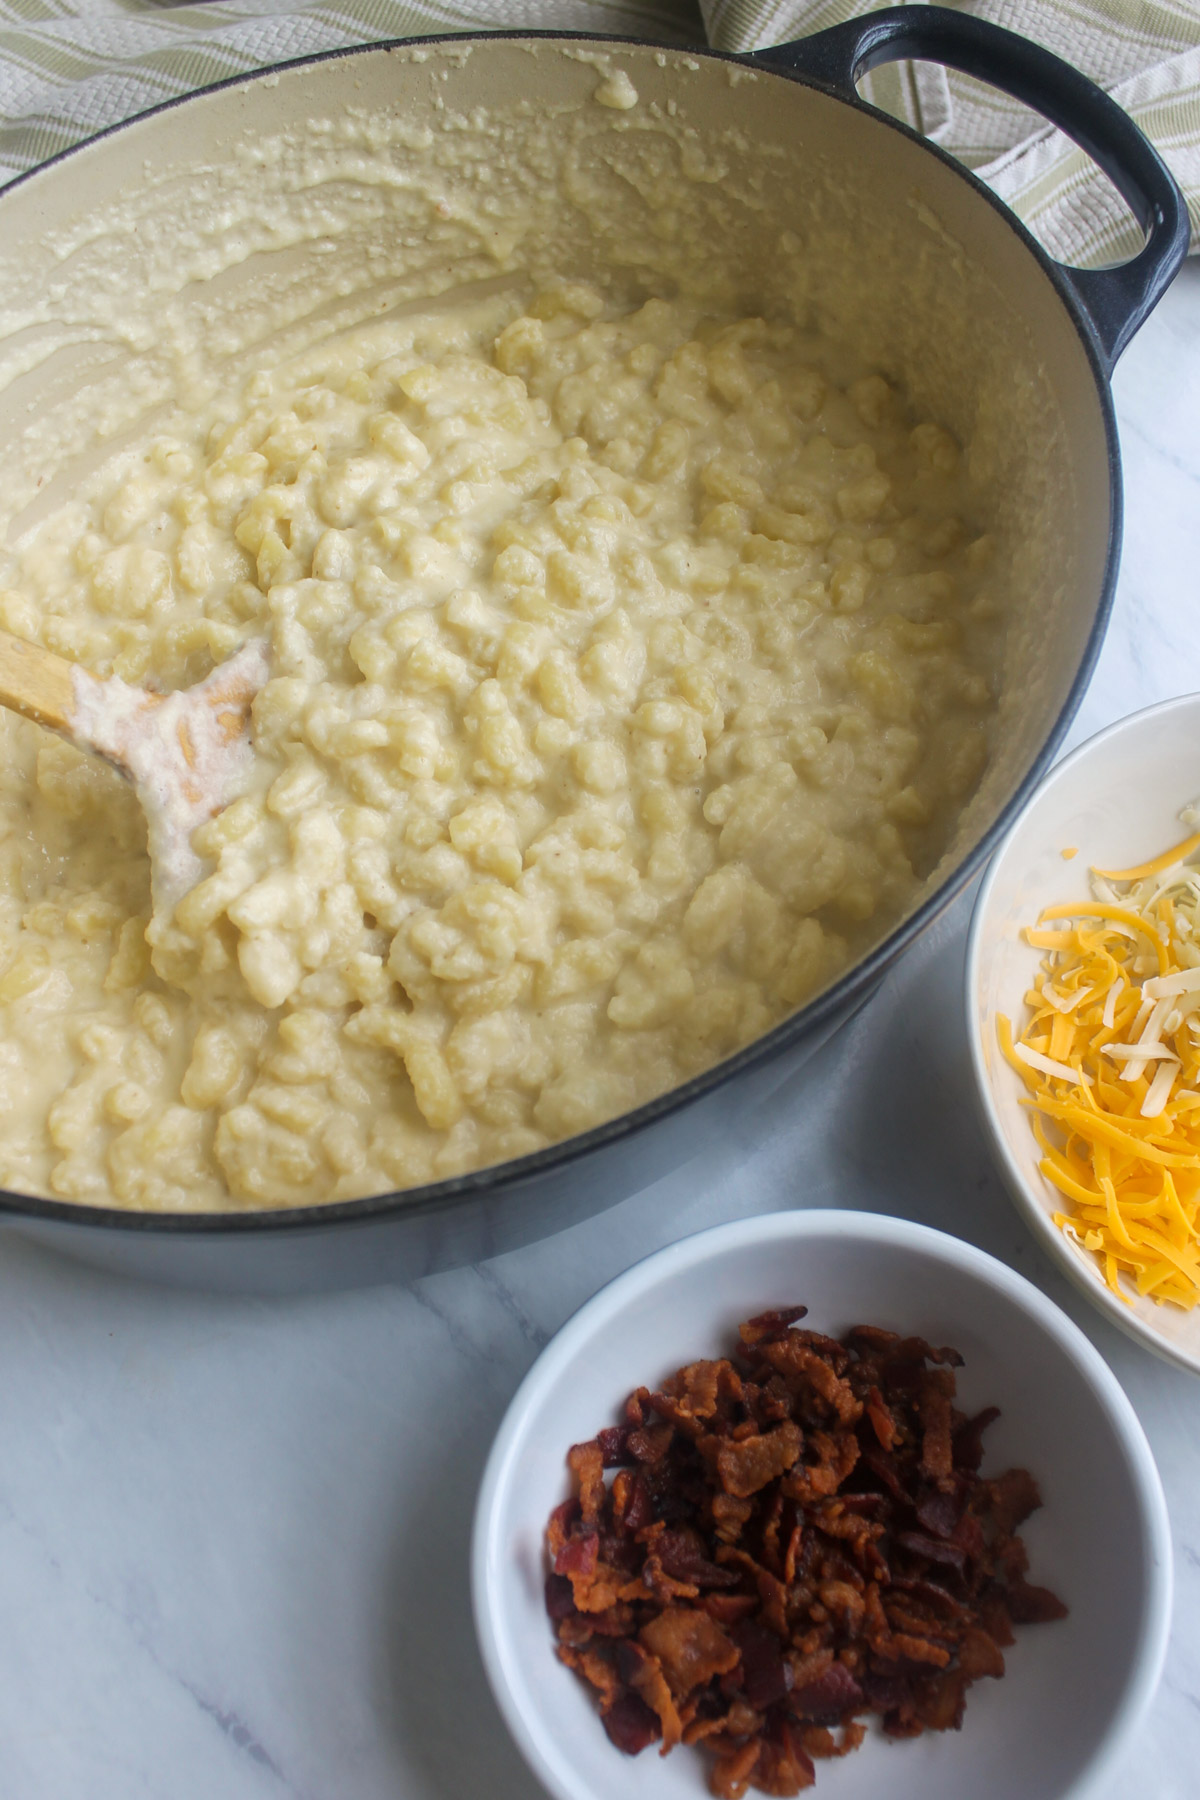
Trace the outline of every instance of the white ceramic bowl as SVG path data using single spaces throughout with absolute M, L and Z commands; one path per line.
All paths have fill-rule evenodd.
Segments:
M 1041 1484 L 1045 1505 L 1022 1530 L 1031 1552 L 1031 1579 L 1055 1590 L 1071 1608 L 1065 1622 L 1019 1629 L 1004 1679 L 971 1687 L 963 1730 L 896 1745 L 875 1733 L 850 1757 L 818 1765 L 817 1792 L 834 1800 L 1061 1800 L 1079 1800 L 1103 1779 L 1151 1699 L 1161 1668 L 1170 1619 L 1171 1551 L 1165 1503 L 1151 1453 L 1130 1404 L 1104 1362 L 1079 1329 L 1031 1284 L 979 1250 L 924 1226 L 860 1212 L 813 1210 L 769 1215 L 711 1229 L 649 1257 L 601 1291 L 563 1328 L 534 1364 L 509 1408 L 485 1470 L 474 1527 L 471 1569 L 475 1618 L 487 1674 L 506 1722 L 535 1774 L 558 1800 L 705 1800 L 707 1767 L 699 1750 L 625 1757 L 610 1744 L 584 1685 L 558 1661 L 543 1599 L 545 1522 L 568 1491 L 565 1451 L 613 1421 L 631 1388 L 660 1380 L 687 1361 L 728 1351 L 740 1320 L 775 1305 L 805 1303 L 811 1326 L 837 1333 L 861 1321 L 920 1334 L 962 1350 L 959 1392 L 965 1410 L 997 1403 L 1004 1414 L 987 1435 L 984 1471 L 1027 1465 Z
M 1200 695 L 1190 695 L 1134 714 L 1086 742 L 1058 765 L 1036 791 L 996 853 L 977 896 L 967 950 L 965 992 L 968 1035 L 983 1119 L 1008 1190 L 1037 1239 L 1075 1284 L 1120 1330 L 1177 1366 L 1200 1374 L 1200 1307 L 1190 1314 L 1135 1296 L 1128 1306 L 1111 1295 L 1094 1257 L 1067 1238 L 1052 1220 L 1063 1199 L 1039 1171 L 1040 1154 L 1021 1098 L 1026 1089 L 998 1050 L 996 1016 L 1004 1013 L 1017 1029 L 1042 953 L 1026 944 L 1021 933 L 1047 905 L 1089 898 L 1088 867 L 1125 868 L 1146 861 L 1190 833 L 1178 817 L 1181 807 L 1200 797 Z M 1078 854 L 1065 861 L 1062 852 L 1071 848 Z

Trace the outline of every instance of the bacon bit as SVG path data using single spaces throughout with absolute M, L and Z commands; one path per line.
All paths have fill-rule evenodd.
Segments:
M 700 1361 L 684 1367 L 664 1385 L 664 1392 L 677 1399 L 689 1415 L 698 1420 L 711 1418 L 716 1411 L 721 1393 L 723 1369 L 729 1366 L 717 1361 Z M 652 1396 L 651 1401 L 657 1411 L 663 1411 L 657 1404 L 658 1396 Z
M 956 1428 L 953 1434 L 953 1458 L 956 1467 L 974 1472 L 978 1471 L 982 1458 L 982 1434 L 1000 1415 L 1000 1408 L 990 1406 Z
M 635 1640 L 625 1639 L 617 1645 L 616 1666 L 622 1680 L 640 1696 L 658 1719 L 662 1732 L 662 1755 L 666 1754 L 682 1740 L 682 1726 L 671 1691 L 658 1658 Z
M 635 1390 L 629 1397 L 624 1408 L 626 1424 L 633 1428 L 645 1424 L 646 1414 L 646 1404 L 649 1400 L 649 1390 L 643 1387 Z
M 657 1553 L 665 1571 L 678 1580 L 691 1582 L 698 1588 L 729 1588 L 737 1585 L 738 1576 L 708 1560 L 704 1553 L 703 1540 L 694 1531 L 673 1531 L 664 1529 L 657 1541 Z
M 821 1460 L 816 1465 L 806 1465 L 784 1478 L 782 1485 L 785 1495 L 809 1507 L 835 1493 L 857 1463 L 860 1452 L 857 1440 L 849 1432 L 835 1439 L 820 1431 L 812 1435 L 811 1443 Z
M 804 1746 L 803 1735 L 786 1717 L 771 1720 L 767 1733 L 761 1741 L 760 1755 L 755 1771 L 756 1785 L 769 1795 L 792 1796 L 813 1785 L 816 1776 L 812 1760 Z
M 582 1613 L 599 1614 L 605 1613 L 627 1597 L 626 1588 L 618 1573 L 600 1564 L 591 1580 L 581 1581 L 577 1578 L 572 1579 L 576 1608 Z
M 548 1617 L 557 1622 L 569 1617 L 575 1610 L 571 1583 L 566 1577 L 552 1572 L 545 1580 L 545 1601 Z
M 918 1689 L 915 1712 L 918 1725 L 926 1729 L 941 1731 L 961 1728 L 965 1707 L 965 1691 L 969 1679 L 961 1668 L 922 1683 Z
M 757 1621 L 746 1619 L 733 1628 L 730 1635 L 739 1652 L 743 1693 L 750 1706 L 762 1711 L 784 1699 L 792 1686 L 792 1670 L 784 1658 L 780 1637 Z
M 580 1515 L 579 1502 L 574 1496 L 560 1504 L 551 1513 L 547 1528 L 547 1549 L 552 1565 L 557 1559 L 558 1553 L 566 1541 L 572 1526 Z
M 948 1377 L 940 1370 L 928 1371 L 922 1387 L 919 1410 L 923 1429 L 921 1464 L 923 1474 L 940 1486 L 949 1482 L 953 1474 L 950 1395 L 953 1391 L 953 1377 Z M 950 1383 L 949 1392 L 943 1383 L 948 1379 Z
M 964 1633 L 959 1649 L 959 1666 L 971 1681 L 985 1677 L 1000 1678 L 1005 1674 L 1005 1660 L 996 1642 L 984 1630 L 970 1625 Z
M 694 1441 L 705 1433 L 706 1421 L 693 1413 L 686 1398 L 678 1398 L 666 1392 L 651 1394 L 651 1402 L 661 1417 Z
M 575 1476 L 583 1521 L 586 1526 L 594 1526 L 604 1504 L 607 1492 L 603 1477 L 603 1453 L 597 1441 L 572 1446 L 567 1455 L 568 1470 Z
M 995 1643 L 1002 1648 L 1011 1647 L 1016 1641 L 1012 1626 L 1012 1617 L 1001 1594 L 993 1593 L 983 1597 L 976 1610 L 981 1626 Z
M 830 1580 L 821 1583 L 817 1589 L 821 1603 L 826 1609 L 835 1625 L 845 1636 L 852 1639 L 856 1636 L 864 1611 L 864 1604 L 861 1591 L 849 1582 L 842 1580 Z
M 593 1574 L 597 1566 L 599 1549 L 599 1536 L 594 1530 L 582 1535 L 568 1538 L 559 1549 L 554 1562 L 555 1575 L 585 1578 Z
M 680 1607 L 669 1607 L 646 1625 L 640 1634 L 641 1642 L 660 1662 L 672 1694 L 678 1697 L 685 1696 L 714 1677 L 731 1671 L 738 1664 L 739 1654 L 734 1642 L 708 1613 Z
M 577 1650 L 591 1644 L 595 1636 L 592 1620 L 587 1616 L 576 1611 L 572 1602 L 571 1612 L 558 1624 L 558 1637 L 560 1644 Z
M 894 1739 L 958 1728 L 971 1682 L 1001 1676 L 1014 1625 L 1064 1616 L 1057 1596 L 1027 1581 L 1028 1553 L 1015 1529 L 1041 1502 L 1035 1480 L 1022 1468 L 981 1479 L 982 1437 L 996 1409 L 965 1419 L 953 1409 L 958 1351 L 871 1327 L 858 1327 L 841 1341 L 796 1326 L 802 1308 L 780 1308 L 742 1327 L 737 1361 L 691 1362 L 653 1391 L 640 1387 L 628 1398 L 622 1423 L 571 1449 L 568 1460 L 578 1495 L 556 1507 L 548 1521 L 546 1603 L 563 1661 L 594 1689 L 609 1739 L 630 1755 L 659 1739 L 664 1753 L 681 1742 L 699 1745 L 711 1760 L 711 1792 L 737 1800 L 752 1785 L 768 1795 L 796 1795 L 814 1783 L 813 1757 L 843 1756 L 863 1739 L 863 1716 L 875 1713 Z
M 914 1532 L 901 1532 L 896 1535 L 896 1543 L 910 1553 L 931 1563 L 951 1568 L 960 1575 L 965 1568 L 966 1554 L 957 1544 Z
M 719 1492 L 711 1500 L 711 1511 L 718 1538 L 725 1542 L 736 1542 L 748 1520 L 752 1517 L 754 1509 L 752 1501 L 738 1498 Z
M 880 1445 L 885 1452 L 890 1452 L 896 1443 L 897 1429 L 895 1419 L 876 1386 L 871 1386 L 867 1402 L 867 1413 Z
M 621 1601 L 601 1613 L 589 1615 L 585 1618 L 578 1614 L 579 1622 L 593 1636 L 618 1638 L 628 1636 L 635 1628 L 636 1615 L 631 1603 Z
M 719 1623 L 727 1627 L 732 1626 L 758 1611 L 760 1603 L 757 1594 L 735 1594 L 714 1593 L 701 1595 L 699 1603 L 707 1613 Z
M 596 1441 L 601 1453 L 603 1467 L 607 1469 L 619 1466 L 629 1461 L 627 1446 L 629 1427 L 618 1426 L 604 1429 L 598 1433 Z
M 892 1346 L 900 1342 L 899 1334 L 883 1328 L 866 1325 L 855 1325 L 847 1332 L 844 1342 L 851 1346 L 861 1354 L 888 1352 Z
M 785 1339 L 766 1343 L 761 1347 L 764 1358 L 784 1379 L 790 1388 L 803 1392 L 815 1392 L 826 1405 L 834 1410 L 841 1424 L 853 1423 L 861 1414 L 862 1406 L 849 1385 L 842 1380 L 827 1360 L 793 1334 Z
M 878 1519 L 886 1509 L 886 1502 L 883 1496 L 875 1493 L 847 1493 L 843 1491 L 838 1496 L 838 1502 L 844 1513 L 869 1519 Z
M 1044 1623 L 1067 1617 L 1067 1608 L 1049 1589 L 1029 1584 L 1019 1578 L 1009 1584 L 1007 1600 L 1008 1611 L 1013 1622 L 1020 1624 Z
M 861 1744 L 866 1735 L 866 1726 L 852 1722 L 843 1727 L 840 1742 L 829 1728 L 818 1725 L 807 1726 L 803 1732 L 804 1745 L 810 1756 L 822 1758 L 839 1758 L 846 1755 Z
M 787 1635 L 786 1616 L 789 1590 L 777 1577 L 743 1551 L 723 1548 L 716 1553 L 722 1562 L 736 1565 L 744 1569 L 756 1584 L 761 1602 L 763 1622 L 783 1640 Z
M 927 1532 L 934 1536 L 948 1539 L 952 1537 L 962 1512 L 965 1495 L 957 1491 L 941 1491 L 937 1489 L 931 1489 L 918 1500 L 915 1510 L 918 1521 Z
M 748 1499 L 795 1465 L 803 1444 L 803 1437 L 797 1426 L 789 1421 L 770 1434 L 749 1438 L 740 1443 L 722 1442 L 714 1445 L 717 1469 L 723 1490 L 737 1498 Z
M 978 1517 L 969 1512 L 962 1515 L 951 1536 L 951 1540 L 964 1554 L 970 1560 L 978 1561 L 984 1554 L 985 1544 L 982 1526 Z
M 654 1465 L 662 1461 L 669 1451 L 675 1432 L 673 1424 L 665 1422 L 648 1428 L 637 1428 L 630 1432 L 627 1442 L 629 1452 L 638 1462 Z M 647 1393 L 646 1400 L 651 1399 Z
M 609 1738 L 617 1748 L 631 1755 L 638 1754 L 659 1737 L 661 1728 L 657 1717 L 636 1692 L 626 1691 L 609 1707 L 602 1711 L 602 1720 Z
M 863 1691 L 855 1677 L 841 1661 L 834 1661 L 823 1676 L 793 1691 L 792 1708 L 798 1717 L 821 1724 L 838 1722 L 846 1715 L 862 1709 Z
M 647 1557 L 639 1577 L 622 1589 L 622 1597 L 631 1600 L 653 1599 L 663 1606 L 667 1606 L 681 1599 L 697 1599 L 701 1590 L 697 1584 L 675 1578 L 665 1570 L 657 1553 L 652 1551 Z
M 1025 1469 L 1011 1469 L 987 1484 L 992 1501 L 992 1515 L 1000 1532 L 1010 1535 L 1018 1525 L 1042 1506 L 1040 1491 L 1034 1478 Z
M 611 1488 L 613 1519 L 617 1529 L 632 1536 L 638 1533 L 652 1522 L 653 1508 L 646 1482 L 641 1474 L 623 1468 L 616 1476 Z
M 746 1792 L 758 1761 L 761 1747 L 761 1740 L 755 1739 L 740 1748 L 733 1748 L 727 1756 L 719 1758 L 713 1770 L 710 1781 L 711 1790 L 717 1800 L 741 1800 Z
M 851 1353 L 840 1341 L 827 1335 L 811 1330 L 797 1328 L 790 1335 L 796 1341 L 816 1351 L 825 1359 L 839 1376 L 843 1375 L 851 1360 Z
M 894 1644 L 898 1655 L 911 1661 L 932 1664 L 940 1669 L 946 1667 L 950 1661 L 950 1653 L 945 1648 L 926 1639 L 902 1632 L 894 1633 Z
M 960 1352 L 949 1346 L 935 1347 L 922 1337 L 899 1338 L 892 1346 L 889 1355 L 889 1362 L 908 1363 L 919 1377 L 921 1373 L 921 1364 L 927 1362 L 936 1366 L 942 1366 L 953 1369 L 962 1366 L 964 1360 Z
M 793 1306 L 763 1313 L 739 1326 L 739 1335 L 742 1345 L 749 1348 L 786 1335 L 788 1328 L 807 1315 L 808 1309 L 804 1306 Z
M 793 1656 L 791 1662 L 793 1691 L 798 1694 L 824 1677 L 835 1660 L 833 1651 L 827 1646 L 818 1642 L 801 1656 Z M 819 1640 L 820 1633 L 815 1634 Z
M 906 1577 L 894 1576 L 890 1584 L 894 1589 L 911 1595 L 929 1608 L 937 1615 L 957 1619 L 963 1616 L 964 1606 L 941 1585 L 924 1577 Z
M 906 1504 L 909 1497 L 899 1477 L 899 1472 L 891 1458 L 868 1443 L 861 1447 L 860 1453 L 862 1462 L 879 1481 L 887 1494 L 896 1502 Z
M 864 1597 L 865 1607 L 864 1634 L 870 1648 L 881 1662 L 894 1660 L 896 1654 L 890 1625 L 885 1612 L 877 1583 L 872 1582 L 868 1586 Z
M 574 1649 L 560 1644 L 558 1651 L 560 1659 L 590 1683 L 599 1692 L 602 1710 L 616 1701 L 621 1691 L 621 1682 L 610 1660 L 599 1652 L 588 1649 Z

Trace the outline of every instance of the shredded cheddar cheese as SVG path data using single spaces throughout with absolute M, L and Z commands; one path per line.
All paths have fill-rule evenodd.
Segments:
M 1045 953 L 1033 987 L 1025 996 L 1029 1017 L 1017 1039 L 1006 1017 L 998 1018 L 999 1048 L 1026 1085 L 1042 1172 L 1070 1205 L 1053 1219 L 1069 1238 L 1097 1257 L 1109 1289 L 1128 1304 L 1129 1291 L 1190 1310 L 1200 1299 L 1200 870 L 1190 861 L 1200 853 L 1200 831 L 1155 858 L 1130 869 L 1091 871 L 1094 901 L 1048 907 L 1023 935 Z

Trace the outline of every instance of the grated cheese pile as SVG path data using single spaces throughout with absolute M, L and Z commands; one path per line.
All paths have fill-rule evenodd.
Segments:
M 998 1018 L 999 1046 L 1028 1088 L 1033 1130 L 1043 1153 L 1040 1170 L 1071 1204 L 1053 1218 L 1064 1232 L 1099 1258 L 1108 1287 L 1127 1303 L 1126 1283 L 1155 1300 L 1190 1309 L 1200 1300 L 1200 872 L 1199 831 L 1150 862 L 1121 871 L 1090 871 L 1094 902 L 1052 906 L 1024 936 L 1045 954 L 1033 988 L 1025 996 L 1030 1016 L 1017 1042 L 1007 1017 Z M 1200 823 L 1200 803 L 1182 814 L 1186 823 Z

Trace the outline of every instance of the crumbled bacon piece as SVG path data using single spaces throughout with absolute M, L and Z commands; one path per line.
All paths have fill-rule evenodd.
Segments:
M 732 1628 L 729 1634 L 738 1649 L 740 1660 L 740 1677 L 745 1698 L 749 1705 L 762 1711 L 784 1699 L 792 1684 L 792 1671 L 784 1656 L 780 1636 L 753 1619 L 747 1618 Z
M 991 1497 L 991 1513 L 997 1529 L 1009 1535 L 1042 1504 L 1037 1483 L 1028 1471 L 1020 1468 L 1010 1470 L 988 1483 Z
M 572 1446 L 567 1457 L 568 1468 L 576 1479 L 582 1518 L 586 1526 L 592 1526 L 599 1516 L 606 1497 L 606 1488 L 603 1478 L 603 1454 L 598 1441 Z
M 619 1466 L 628 1460 L 627 1444 L 629 1429 L 626 1425 L 602 1429 L 597 1435 L 596 1442 L 601 1452 L 603 1467 L 608 1468 Z
M 747 1347 L 763 1343 L 785 1335 L 791 1326 L 807 1315 L 807 1306 L 792 1306 L 763 1313 L 739 1325 L 739 1336 L 742 1344 Z
M 569 1537 L 559 1549 L 554 1562 L 554 1574 L 561 1576 L 577 1576 L 584 1578 L 593 1575 L 597 1565 L 599 1548 L 599 1536 L 594 1530 L 581 1535 Z
M 923 1431 L 921 1459 L 922 1472 L 940 1486 L 950 1482 L 953 1474 L 951 1400 L 955 1380 L 948 1371 L 932 1370 L 926 1372 L 920 1393 L 920 1414 Z
M 971 1681 L 986 1677 L 1001 1678 L 1005 1672 L 1004 1657 L 994 1640 L 984 1630 L 970 1625 L 965 1631 L 959 1649 L 959 1665 Z
M 1014 1625 L 1060 1619 L 1067 1610 L 1053 1593 L 1027 1581 L 1028 1554 L 1016 1528 L 1041 1504 L 1037 1483 L 1023 1468 L 981 1478 L 982 1438 L 996 1408 L 966 1418 L 953 1407 L 958 1351 L 860 1325 L 839 1340 L 796 1325 L 805 1308 L 787 1306 L 743 1323 L 734 1359 L 693 1361 L 660 1385 L 630 1394 L 620 1422 L 568 1453 L 575 1494 L 553 1510 L 547 1529 L 546 1605 L 562 1660 L 594 1689 L 608 1737 L 629 1755 L 659 1740 L 664 1754 L 681 1741 L 706 1750 L 713 1794 L 738 1800 L 752 1787 L 769 1795 L 798 1795 L 815 1780 L 813 1759 L 845 1755 L 861 1741 L 872 1713 L 894 1739 L 959 1728 L 972 1682 L 1002 1676 Z
M 792 1708 L 798 1717 L 821 1724 L 839 1722 L 847 1715 L 860 1710 L 864 1703 L 863 1692 L 852 1672 L 841 1661 L 834 1661 L 823 1676 L 792 1692 Z
M 621 1695 L 621 1681 L 611 1661 L 596 1650 L 586 1648 L 574 1648 L 560 1644 L 558 1650 L 560 1659 L 588 1681 L 599 1693 L 602 1709 L 615 1703 Z
M 983 1451 L 982 1438 L 983 1432 L 1000 1417 L 1000 1409 L 991 1405 L 955 1428 L 953 1435 L 953 1455 L 956 1466 L 977 1473 L 981 1462 Z
M 706 1685 L 716 1676 L 729 1673 L 739 1661 L 737 1648 L 721 1626 L 706 1612 L 672 1605 L 644 1626 L 640 1635 L 642 1644 L 658 1659 L 672 1693 L 677 1698 L 686 1698 L 698 1687 Z
M 634 1536 L 653 1521 L 653 1508 L 646 1482 L 640 1474 L 622 1468 L 617 1475 L 612 1486 L 612 1506 L 614 1523 L 619 1531 Z
M 1048 1622 L 1066 1617 L 1067 1611 L 1065 1605 L 1048 1589 L 1026 1583 L 1021 1577 L 1009 1584 L 1007 1592 L 1007 1609 L 1012 1622 L 1023 1624 Z
M 626 1638 L 617 1645 L 616 1666 L 622 1680 L 639 1695 L 658 1719 L 662 1734 L 662 1754 L 667 1754 L 682 1738 L 682 1727 L 671 1686 L 658 1657 L 637 1641 Z
M 953 1535 L 962 1513 L 963 1498 L 957 1491 L 942 1491 L 932 1488 L 918 1499 L 914 1508 L 918 1521 L 924 1530 L 935 1537 L 950 1539 Z
M 545 1600 L 548 1616 L 557 1623 L 563 1619 L 568 1617 L 575 1611 L 570 1581 L 565 1577 L 553 1572 L 547 1576 L 545 1584 Z
M 616 1747 L 628 1754 L 638 1754 L 659 1737 L 660 1731 L 659 1721 L 654 1713 L 634 1691 L 626 1691 L 607 1709 L 602 1710 L 602 1719 L 609 1737 Z
M 769 1434 L 757 1435 L 736 1443 L 727 1440 L 716 1445 L 716 1466 L 724 1493 L 745 1499 L 757 1493 L 792 1467 L 799 1456 L 804 1438 L 796 1425 L 788 1421 Z
M 867 1414 L 880 1445 L 885 1452 L 890 1452 L 896 1443 L 897 1435 L 897 1427 L 895 1419 L 876 1386 L 872 1385 L 869 1391 L 867 1402 Z

